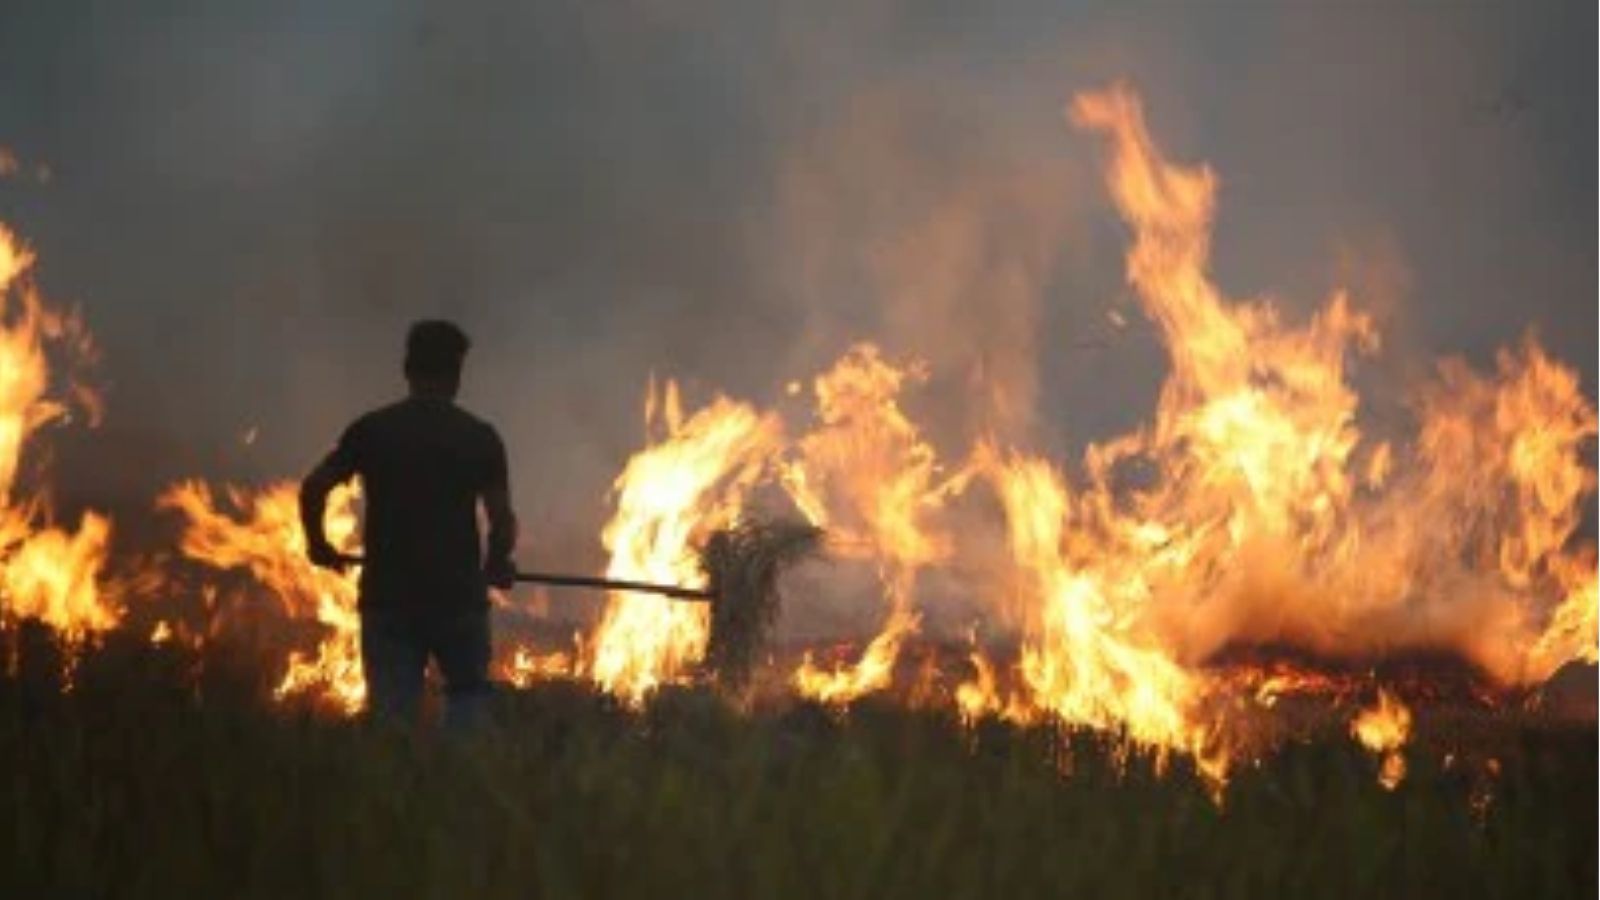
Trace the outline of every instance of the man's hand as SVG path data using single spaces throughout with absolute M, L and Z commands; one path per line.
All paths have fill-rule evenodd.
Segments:
M 316 566 L 343 574 L 355 561 L 349 556 L 338 551 L 329 543 L 325 541 L 313 541 L 308 544 L 307 553 L 309 560 Z
M 484 570 L 485 579 L 488 585 L 500 590 L 509 590 L 515 585 L 516 573 L 514 565 L 510 559 L 505 557 L 491 558 L 486 564 Z
M 316 566 L 341 573 L 359 561 L 336 550 L 328 540 L 324 528 L 324 516 L 328 495 L 336 485 L 346 480 L 354 473 L 347 459 L 342 458 L 340 449 L 336 449 L 306 477 L 302 483 L 299 495 L 299 508 L 302 530 L 306 540 L 308 558 Z

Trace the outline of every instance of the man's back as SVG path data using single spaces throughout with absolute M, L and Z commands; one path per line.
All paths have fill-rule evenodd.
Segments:
M 362 416 L 344 432 L 335 448 L 303 479 L 298 507 L 310 562 L 341 572 L 354 561 L 330 544 L 324 521 L 328 496 L 335 487 L 359 475 L 366 495 L 365 547 L 360 600 L 361 654 L 369 710 L 377 719 L 414 723 L 430 658 L 437 663 L 446 683 L 445 726 L 469 727 L 480 718 L 489 688 L 488 670 L 491 648 L 487 587 L 511 588 L 516 576 L 511 558 L 518 528 L 511 504 L 504 447 L 493 428 L 454 405 L 470 340 L 455 324 L 441 319 L 415 322 L 407 333 L 404 366 L 410 397 Z M 478 526 L 479 501 L 489 527 L 487 546 L 480 551 Z
M 415 395 L 364 415 L 347 429 L 330 460 L 337 467 L 361 476 L 366 505 L 361 603 L 364 608 L 390 608 L 412 606 L 483 605 L 486 601 L 477 513 L 478 500 L 487 490 L 507 484 L 505 449 L 493 428 L 443 397 Z

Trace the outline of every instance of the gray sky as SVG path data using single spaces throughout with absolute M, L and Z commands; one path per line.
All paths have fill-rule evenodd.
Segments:
M 650 372 L 682 378 L 699 400 L 715 388 L 765 404 L 863 338 L 931 360 L 935 375 L 916 407 L 949 453 L 976 427 L 998 428 L 1030 446 L 1060 454 L 1148 416 L 1165 358 L 1121 283 L 1125 235 L 1098 180 L 1098 141 L 1068 127 L 1061 112 L 1072 92 L 1124 77 L 1144 94 L 1153 131 L 1174 159 L 1210 162 L 1223 180 L 1215 258 L 1218 281 L 1233 295 L 1273 294 L 1297 318 L 1342 283 L 1381 317 L 1388 347 L 1360 373 L 1375 421 L 1391 416 L 1405 385 L 1446 352 L 1482 361 L 1530 328 L 1596 386 L 1594 3 L 1590 2 L 854 3 L 490 2 L 62 3 L 0 6 L 0 146 L 52 168 L 51 180 L 0 179 L 0 217 L 36 245 L 46 294 L 80 305 L 102 345 L 110 416 L 98 436 L 57 435 L 63 499 L 128 507 L 180 475 L 256 480 L 301 474 L 351 416 L 398 393 L 399 346 L 406 322 L 423 315 L 456 316 L 476 339 L 463 402 L 500 424 L 512 451 L 516 493 L 533 542 L 553 555 L 593 552 L 610 480 L 641 438 L 640 397 Z M 970 403 L 974 370 L 1013 399 L 1001 412 Z M 1133 320 L 1121 333 L 1105 325 L 1113 306 Z

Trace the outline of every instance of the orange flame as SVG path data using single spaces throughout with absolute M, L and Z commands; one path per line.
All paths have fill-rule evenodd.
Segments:
M 652 387 L 646 397 L 646 426 L 663 430 L 660 439 L 633 457 L 615 483 L 617 509 L 601 537 L 611 555 L 607 573 L 611 578 L 702 586 L 704 578 L 691 551 L 694 542 L 736 518 L 746 491 L 755 483 L 781 442 L 781 425 L 776 418 L 720 397 L 685 420 L 676 384 L 669 382 L 660 394 Z M 593 640 L 592 677 L 604 689 L 636 705 L 661 684 L 681 679 L 704 657 L 709 635 L 709 610 L 704 604 L 681 602 L 647 593 L 614 592 Z
M 51 524 L 44 496 L 21 493 L 17 484 L 25 448 L 42 426 L 71 419 L 69 403 L 49 397 L 50 377 L 45 345 L 55 343 L 80 356 L 92 356 L 93 347 L 77 319 L 47 310 L 28 273 L 35 256 L 0 224 L 0 618 L 36 618 L 73 640 L 114 627 L 121 618 L 121 608 L 105 592 L 100 578 L 107 556 L 111 522 L 94 512 L 85 512 L 75 530 Z M 94 420 L 99 416 L 98 398 L 81 387 L 74 387 L 72 399 Z
M 920 616 L 914 609 L 913 587 L 918 569 L 949 557 L 950 539 L 930 526 L 929 518 L 963 483 L 963 476 L 939 482 L 940 468 L 934 451 L 900 407 L 897 397 L 907 383 L 924 380 L 926 372 L 921 366 L 896 367 L 884 359 L 876 346 L 865 343 L 852 348 L 814 384 L 819 422 L 797 445 L 798 456 L 783 467 L 782 479 L 793 500 L 812 523 L 831 532 L 831 546 L 844 555 L 876 560 L 891 608 L 883 626 L 856 664 L 824 670 L 808 655 L 794 676 L 793 683 L 800 695 L 828 703 L 844 703 L 889 685 L 902 643 L 918 629 Z
M 998 578 L 975 589 L 1021 631 L 1021 656 L 1000 666 L 974 646 L 971 675 L 951 695 L 963 719 L 1051 717 L 1069 725 L 1116 731 L 1138 746 L 1193 755 L 1216 782 L 1225 777 L 1234 741 L 1215 701 L 1250 695 L 1265 709 L 1287 693 L 1321 692 L 1342 701 L 1367 683 L 1309 672 L 1219 673 L 1206 664 L 1229 646 L 1284 642 L 1328 657 L 1381 655 L 1398 649 L 1452 647 L 1508 686 L 1537 682 L 1571 659 L 1600 660 L 1595 547 L 1579 531 L 1597 484 L 1589 450 L 1600 426 L 1576 374 L 1529 339 L 1500 353 L 1490 373 L 1451 359 L 1414 392 L 1415 435 L 1367 438 L 1347 370 L 1380 346 L 1376 323 L 1337 291 L 1304 323 L 1288 322 L 1270 298 L 1230 299 L 1209 272 L 1219 181 L 1212 169 L 1168 162 L 1149 132 L 1138 96 L 1120 85 L 1075 96 L 1069 121 L 1107 140 L 1106 186 L 1131 235 L 1125 274 L 1171 363 L 1151 420 L 1132 433 L 1091 446 L 1074 469 L 986 438 L 951 475 L 904 405 L 905 393 L 930 375 L 923 364 L 891 361 L 874 344 L 857 344 L 811 383 L 816 419 L 791 443 L 779 416 L 721 397 L 687 416 L 676 384 L 651 385 L 644 402 L 648 442 L 614 481 L 615 512 L 602 533 L 611 577 L 699 586 L 693 546 L 713 529 L 735 522 L 754 491 L 776 485 L 812 523 L 827 529 L 834 553 L 874 567 L 884 621 L 856 661 L 828 668 L 808 655 L 789 680 L 799 695 L 838 705 L 892 685 L 903 648 L 925 625 L 917 579 L 956 557 L 950 499 L 975 482 L 993 489 L 1005 531 Z M 76 320 L 46 310 L 26 275 L 33 256 L 0 227 L 0 613 L 40 618 L 73 637 L 113 627 L 120 614 L 101 581 L 110 523 L 90 512 L 73 531 L 50 524 L 44 497 L 18 490 L 26 446 L 42 426 L 67 419 L 71 405 L 97 414 L 92 393 L 51 396 L 45 347 L 88 348 Z M 254 492 L 185 481 L 158 501 L 185 516 L 184 554 L 219 569 L 244 568 L 293 616 L 328 626 L 316 655 L 294 654 L 278 687 L 279 697 L 307 693 L 353 712 L 365 697 L 358 655 L 355 574 L 320 571 L 306 562 L 292 484 Z M 551 655 L 520 647 L 498 669 L 515 685 L 550 677 L 584 677 L 637 707 L 659 686 L 691 679 L 709 640 L 706 606 L 624 591 L 612 595 L 596 632 Z M 1357 739 L 1385 757 L 1386 784 L 1402 778 L 1411 713 L 1386 691 L 1351 724 Z M 354 490 L 332 496 L 329 534 L 343 550 L 355 549 Z
M 1454 645 L 1509 684 L 1543 678 L 1564 660 L 1596 654 L 1593 549 L 1573 544 L 1583 502 L 1594 491 L 1594 470 L 1579 451 L 1595 434 L 1595 412 L 1577 389 L 1576 377 L 1532 345 L 1501 355 L 1497 379 L 1484 378 L 1454 362 L 1441 367 L 1441 386 L 1422 391 L 1417 449 L 1402 456 L 1386 443 L 1364 446 L 1356 422 L 1358 398 L 1344 377 L 1349 356 L 1377 349 L 1376 328 L 1339 293 L 1303 328 L 1286 325 L 1271 302 L 1227 300 L 1208 273 L 1217 179 L 1209 169 L 1167 163 L 1147 132 L 1138 98 L 1123 87 L 1077 95 L 1069 113 L 1074 124 L 1106 135 L 1112 147 L 1106 178 L 1118 210 L 1134 232 L 1126 270 L 1145 312 L 1159 328 L 1172 365 L 1151 426 L 1087 451 L 1085 484 L 1076 490 L 1050 465 L 1016 452 L 981 445 L 975 459 L 1002 497 L 1013 559 L 1036 611 L 1027 617 L 1020 671 L 1037 705 L 1072 723 L 1122 730 L 1135 743 L 1193 753 L 1218 777 L 1226 768 L 1225 737 L 1208 717 L 1209 697 L 1229 687 L 1196 667 L 1227 644 L 1286 641 L 1331 655 L 1383 652 L 1398 646 Z M 1118 489 L 1119 474 L 1131 466 L 1155 473 L 1145 489 Z
M 1398 646 L 1453 645 L 1508 684 L 1540 680 L 1567 659 L 1595 655 L 1593 549 L 1575 544 L 1576 527 L 1596 477 L 1581 448 L 1597 433 L 1594 408 L 1578 391 L 1576 376 L 1532 344 L 1501 354 L 1495 379 L 1448 361 L 1419 397 L 1420 434 L 1413 451 L 1398 457 L 1387 443 L 1363 447 L 1355 422 L 1358 399 L 1345 380 L 1346 355 L 1376 349 L 1373 323 L 1337 293 L 1305 328 L 1288 328 L 1267 301 L 1228 303 L 1206 273 L 1217 180 L 1209 169 L 1170 165 L 1152 144 L 1136 96 L 1121 87 L 1078 96 L 1071 110 L 1074 122 L 1109 136 L 1113 150 L 1107 177 L 1119 210 L 1135 231 L 1127 275 L 1160 330 L 1173 364 L 1152 428 L 1089 451 L 1090 490 L 1079 511 L 1082 537 L 1099 554 L 1138 549 L 1122 577 L 1148 597 L 1137 614 L 1152 624 L 1176 659 L 1194 663 L 1228 642 L 1288 640 L 1333 655 L 1384 652 Z M 1150 490 L 1120 499 L 1108 488 L 1117 467 L 1138 461 L 1154 464 L 1160 476 Z
M 954 696 L 958 714 L 963 724 L 969 727 L 986 717 L 993 716 L 1017 724 L 1028 724 L 1037 720 L 1037 711 L 1030 706 L 1022 695 L 1013 693 L 1003 696 L 996 667 L 978 644 L 974 635 L 972 639 L 973 647 L 967 658 L 973 668 L 973 676 L 957 685 Z
M 862 696 L 888 687 L 892 682 L 894 668 L 903 641 L 917 630 L 919 620 L 917 615 L 905 608 L 906 601 L 898 601 L 880 632 L 871 640 L 859 660 L 854 665 L 840 665 L 830 670 L 820 667 L 808 651 L 793 677 L 793 686 L 801 696 L 831 705 L 845 705 Z M 897 592 L 890 596 L 900 597 L 905 595 Z
M 226 487 L 220 500 L 205 483 L 191 481 L 176 484 L 159 498 L 158 506 L 180 512 L 187 520 L 180 547 L 185 556 L 221 570 L 244 568 L 279 601 L 283 613 L 292 618 L 314 618 L 329 629 L 313 657 L 296 651 L 288 658 L 287 669 L 274 693 L 279 699 L 306 694 L 323 699 L 351 715 L 362 708 L 366 691 L 360 663 L 356 569 L 339 573 L 313 566 L 306 557 L 304 536 L 299 524 L 297 485 L 282 482 L 256 492 Z M 343 485 L 330 495 L 327 511 L 327 534 L 335 547 L 345 553 L 358 553 L 356 504 L 360 489 Z
M 1401 751 L 1410 737 L 1412 721 L 1411 711 L 1386 689 L 1380 689 L 1375 706 L 1360 711 L 1351 724 L 1351 734 L 1368 750 L 1382 757 L 1379 779 L 1385 788 L 1393 790 L 1403 779 L 1406 772 L 1405 759 Z
M 1177 664 L 1136 618 L 1145 590 L 1137 569 L 1118 556 L 1076 559 L 1068 555 L 1071 500 L 1059 475 L 1042 461 L 992 456 L 986 462 L 1005 508 L 1014 562 L 1026 576 L 1024 590 L 1037 601 L 1039 613 L 1022 651 L 1021 673 L 1037 705 L 1068 723 L 1100 729 L 1124 731 L 1131 741 L 1163 751 L 1177 749 L 1200 756 L 1211 752 L 1212 736 L 1195 716 L 1206 687 L 1202 679 Z
M 561 680 L 583 677 L 583 643 L 581 635 L 575 635 L 573 651 L 559 650 L 541 653 L 526 645 L 513 648 L 510 658 L 503 661 L 499 666 L 501 676 L 514 687 L 520 689 L 527 688 L 540 681 Z

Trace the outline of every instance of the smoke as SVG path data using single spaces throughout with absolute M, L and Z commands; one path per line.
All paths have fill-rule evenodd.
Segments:
M 0 144 L 51 167 L 50 180 L 0 179 L 0 215 L 36 244 L 45 292 L 78 305 L 103 345 L 109 416 L 97 436 L 58 435 L 65 500 L 139 510 L 178 476 L 263 480 L 301 474 L 354 415 L 397 394 L 400 337 L 413 317 L 452 315 L 476 338 L 463 401 L 499 425 L 510 447 L 529 564 L 595 569 L 610 480 L 641 441 L 640 398 L 650 374 L 682 378 L 692 401 L 723 391 L 768 405 L 862 338 L 929 361 L 932 380 L 906 403 L 949 458 L 986 433 L 1064 455 L 1148 417 L 1166 358 L 1122 282 L 1124 235 L 1097 180 L 1094 145 L 1062 121 L 1071 91 L 1125 77 L 1146 93 L 1152 125 L 1177 159 L 1210 161 L 1222 179 L 1216 277 L 1233 295 L 1271 294 L 1297 316 L 1345 282 L 1356 303 L 1381 315 L 1387 350 L 1357 375 L 1397 389 L 1440 353 L 1480 360 L 1530 327 L 1594 389 L 1594 106 L 1589 67 L 1593 4 L 1158 4 L 843 4 L 641 3 L 221 4 L 153 12 L 119 4 L 49 4 L 0 12 Z

